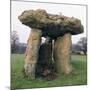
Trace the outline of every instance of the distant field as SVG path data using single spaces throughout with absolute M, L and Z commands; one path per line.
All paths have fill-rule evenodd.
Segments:
M 52 81 L 53 80 L 49 81 L 43 80 L 39 78 L 34 80 L 28 80 L 25 78 L 23 78 L 23 74 L 22 71 L 24 63 L 24 55 L 22 54 L 12 54 L 11 57 L 11 86 L 12 90 L 18 89 L 31 88 L 50 87 L 55 87 L 64 86 L 79 85 L 86 85 L 87 83 L 87 63 L 86 56 L 80 55 L 72 55 L 72 62 L 73 66 L 75 69 L 73 73 L 74 74 L 68 75 L 64 75 L 60 74 L 60 76 L 56 79 Z

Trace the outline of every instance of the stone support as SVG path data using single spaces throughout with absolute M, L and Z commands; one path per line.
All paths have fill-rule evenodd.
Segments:
M 38 59 L 39 54 L 38 56 L 39 52 L 39 50 L 41 42 L 41 37 L 42 33 L 41 30 L 36 29 L 32 29 L 28 40 L 28 43 L 25 55 L 25 66 L 24 64 L 25 72 L 26 76 L 30 79 L 34 79 L 35 77 L 36 64 Z
M 56 71 L 59 73 L 63 73 L 68 74 L 72 71 L 72 67 L 70 61 L 71 63 L 70 59 L 71 61 L 71 34 L 69 33 L 67 33 L 62 36 L 63 37 L 58 37 L 55 42 L 54 51 L 54 57 L 56 65 L 55 65 L 56 67 Z

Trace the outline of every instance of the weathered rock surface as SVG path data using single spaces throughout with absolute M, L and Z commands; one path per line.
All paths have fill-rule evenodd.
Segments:
M 41 9 L 36 9 L 38 10 L 27 10 L 25 11 L 18 17 L 21 22 L 26 25 L 32 28 L 36 28 L 41 29 L 43 33 L 42 36 L 48 36 L 53 38 L 57 38 L 56 37 L 64 35 L 64 34 L 69 32 L 70 33 L 74 35 L 78 34 L 83 33 L 83 27 L 80 20 L 76 18 L 72 17 L 68 17 L 61 15 L 55 15 L 47 13 L 46 11 Z
M 72 66 L 70 62 L 71 58 L 71 35 L 75 35 L 78 34 L 83 33 L 84 30 L 83 25 L 82 25 L 80 20 L 76 18 L 72 17 L 67 17 L 63 15 L 59 15 L 51 14 L 48 13 L 44 10 L 38 9 L 36 10 L 27 10 L 25 11 L 18 17 L 22 24 L 29 26 L 32 30 L 28 40 L 28 45 L 25 56 L 25 64 L 24 69 L 25 67 L 25 72 L 26 76 L 31 79 L 35 78 L 35 73 L 39 73 L 46 77 L 48 74 L 48 80 L 50 79 L 54 79 L 56 77 L 55 72 L 54 70 L 53 74 L 51 70 L 52 60 L 53 55 L 54 57 L 55 65 L 57 73 L 61 73 L 70 74 L 68 73 L 72 72 Z M 40 46 L 41 41 L 41 37 L 43 37 L 47 38 L 45 43 Z M 51 41 L 53 40 L 54 41 L 55 39 L 55 45 L 52 45 Z M 54 48 L 54 52 L 53 54 L 52 47 Z
M 45 43 L 43 43 L 40 47 L 39 52 L 39 56 L 37 64 L 37 69 L 36 67 L 37 71 L 36 74 L 39 75 L 46 75 L 50 73 L 53 66 L 52 57 L 52 42 L 50 42 L 50 41 L 46 39 Z
M 55 64 L 57 72 L 59 73 L 63 73 L 68 74 L 72 72 L 71 59 L 71 34 L 70 33 L 66 33 L 64 36 L 60 37 L 59 36 L 55 42 L 54 53 L 54 57 L 56 65 Z
M 25 72 L 26 76 L 30 79 L 34 79 L 35 77 L 36 64 L 38 59 L 39 54 L 39 50 L 41 42 L 41 37 L 42 33 L 41 30 L 36 29 L 38 30 L 34 29 L 32 29 L 28 40 L 28 46 L 26 50 L 25 57 L 25 66 L 24 64 Z

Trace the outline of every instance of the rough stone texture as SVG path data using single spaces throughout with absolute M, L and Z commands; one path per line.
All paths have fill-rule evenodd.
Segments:
M 38 30 L 34 29 L 32 29 L 28 40 L 28 44 L 25 55 L 25 66 L 24 64 L 25 72 L 26 76 L 30 79 L 34 79 L 35 78 L 35 74 L 36 64 L 38 59 L 38 55 L 41 42 L 41 37 L 42 33 L 41 30 L 36 29 Z
M 39 56 L 37 64 L 37 69 L 36 67 L 37 71 L 36 74 L 39 75 L 46 75 L 50 73 L 51 71 L 53 62 L 52 61 L 52 43 L 49 38 L 46 38 L 45 44 L 44 42 L 40 47 L 39 52 Z
M 59 15 L 51 14 L 48 13 L 44 10 L 39 9 L 35 10 L 27 10 L 22 13 L 18 18 L 22 23 L 23 24 L 29 26 L 31 28 L 37 28 L 32 30 L 28 41 L 28 45 L 25 56 L 25 72 L 28 77 L 32 79 L 35 78 L 35 70 L 39 68 L 39 70 L 42 69 L 42 65 L 44 67 L 43 70 L 39 71 L 45 75 L 50 74 L 49 77 L 52 74 L 49 68 L 52 58 L 52 56 L 54 56 L 56 67 L 57 72 L 59 73 L 63 72 L 62 73 L 68 74 L 72 71 L 72 67 L 70 63 L 71 55 L 70 57 L 71 49 L 71 35 L 75 35 L 78 34 L 83 33 L 83 25 L 82 25 L 80 20 L 76 18 L 72 17 L 67 17 L 63 15 Z M 45 43 L 40 46 L 41 39 L 42 35 L 43 36 L 46 38 L 47 38 Z M 55 40 L 55 45 L 51 44 L 52 39 Z M 52 49 L 52 45 L 54 48 L 54 53 L 53 53 Z M 39 55 L 39 60 L 38 57 L 38 53 Z M 51 39 L 51 40 L 48 39 L 52 38 Z M 39 46 L 40 47 L 40 51 L 39 48 Z M 51 37 L 49 38 L 46 37 Z M 37 61 L 38 59 L 38 63 Z M 50 64 L 49 62 L 50 60 Z
M 56 65 L 56 69 L 58 73 L 63 73 L 68 74 L 72 71 L 72 67 L 70 63 L 71 57 L 71 34 L 70 33 L 66 33 L 64 36 L 60 37 L 59 36 L 55 42 L 54 53 L 54 57 Z
M 47 13 L 46 11 L 41 9 L 36 9 L 38 10 L 27 10 L 25 11 L 18 17 L 21 22 L 26 25 L 32 28 L 37 28 L 41 29 L 43 33 L 42 36 L 48 36 L 54 38 L 64 35 L 64 33 L 68 33 L 68 32 L 74 35 L 79 34 L 83 32 L 83 27 L 80 20 L 76 18 L 72 17 L 67 17 L 63 15 L 55 15 Z

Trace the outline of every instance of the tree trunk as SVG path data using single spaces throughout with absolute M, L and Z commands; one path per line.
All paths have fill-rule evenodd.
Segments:
M 70 62 L 71 58 L 71 34 L 69 33 L 67 33 L 61 37 L 57 38 L 55 42 L 54 53 L 54 57 L 56 65 L 56 71 L 59 73 L 63 73 L 68 74 L 72 71 L 72 67 Z
M 36 64 L 38 59 L 38 55 L 41 42 L 41 38 L 42 32 L 40 30 L 36 29 L 32 29 L 28 40 L 28 44 L 25 55 L 25 63 L 24 67 L 26 76 L 30 79 L 34 79 L 35 77 Z

